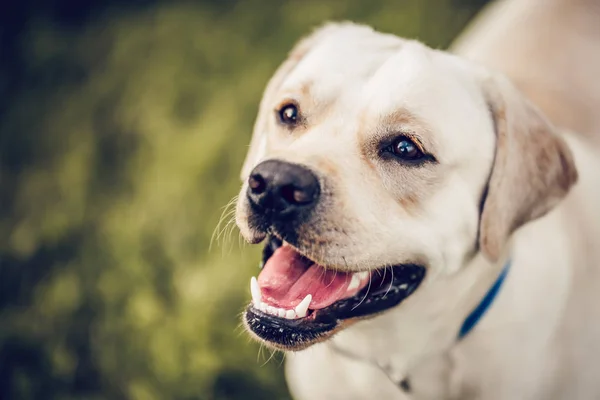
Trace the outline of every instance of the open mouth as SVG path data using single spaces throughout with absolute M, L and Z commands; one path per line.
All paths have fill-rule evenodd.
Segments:
M 275 236 L 269 235 L 263 252 L 262 269 L 257 279 L 253 277 L 251 281 L 252 302 L 248 307 L 244 316 L 245 322 L 250 331 L 263 340 L 274 346 L 287 350 L 299 350 L 319 341 L 326 339 L 343 326 L 344 322 L 354 319 L 374 315 L 397 305 L 415 291 L 425 276 L 425 267 L 413 264 L 404 264 L 370 271 L 350 272 L 332 269 L 318 264 Z

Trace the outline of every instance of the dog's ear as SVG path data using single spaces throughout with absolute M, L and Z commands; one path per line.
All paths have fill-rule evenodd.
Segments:
M 522 225 L 546 214 L 566 195 L 571 187 L 577 180 L 577 171 L 569 148 L 562 138 L 558 136 L 555 127 L 527 100 L 518 91 L 505 77 L 494 76 L 486 79 L 483 88 L 495 125 L 497 140 L 495 158 L 482 211 L 479 236 L 479 246 L 484 255 L 492 261 L 496 261 L 500 256 L 512 233 Z
M 266 86 L 261 102 L 259 106 L 258 116 L 254 124 L 253 133 L 248 152 L 241 171 L 241 179 L 246 180 L 254 166 L 264 157 L 267 149 L 266 130 L 268 126 L 268 118 L 274 118 L 273 113 L 270 109 L 273 105 L 274 97 L 284 80 L 292 71 L 309 51 L 313 47 L 326 36 L 343 28 L 349 24 L 346 23 L 336 24 L 330 23 L 316 30 L 310 35 L 300 40 L 290 52 L 287 59 L 282 63 Z

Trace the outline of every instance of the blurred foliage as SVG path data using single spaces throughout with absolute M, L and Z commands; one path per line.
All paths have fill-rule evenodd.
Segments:
M 471 0 L 336 0 L 274 1 L 260 0 L 196 2 L 184 1 L 24 1 L 5 4 L 0 12 L 0 295 L 0 399 L 287 399 L 279 356 L 267 363 L 269 353 L 252 344 L 239 326 L 239 314 L 248 300 L 248 278 L 255 273 L 259 249 L 238 250 L 237 233 L 230 224 L 222 236 L 233 236 L 209 252 L 209 243 L 223 208 L 239 189 L 238 176 L 262 89 L 293 43 L 325 20 L 354 20 L 370 24 L 381 30 L 420 39 L 433 46 L 444 48 L 483 2 Z

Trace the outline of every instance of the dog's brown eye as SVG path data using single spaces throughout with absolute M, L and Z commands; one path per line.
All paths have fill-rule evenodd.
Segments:
M 279 118 L 281 123 L 292 126 L 298 124 L 299 112 L 297 106 L 293 104 L 287 104 L 282 106 L 278 112 Z
M 391 150 L 394 155 L 401 159 L 406 160 L 417 160 L 423 157 L 424 155 L 417 145 L 410 139 L 406 137 L 400 137 L 393 142 L 391 146 Z

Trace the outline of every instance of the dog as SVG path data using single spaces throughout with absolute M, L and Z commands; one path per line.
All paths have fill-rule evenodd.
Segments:
M 454 54 L 353 23 L 326 24 L 298 43 L 268 83 L 261 101 L 250 146 L 241 174 L 243 184 L 236 207 L 236 223 L 247 242 L 264 245 L 260 274 L 250 280 L 252 299 L 242 318 L 249 333 L 261 342 L 287 352 L 286 375 L 290 391 L 295 399 L 600 399 L 600 302 L 600 207 L 600 156 L 594 131 L 600 120 L 584 101 L 569 114 L 556 104 L 571 105 L 568 95 L 559 91 L 554 101 L 545 98 L 545 85 L 520 75 L 515 63 L 494 63 L 499 57 L 484 44 L 493 44 L 506 56 L 512 52 L 499 35 L 481 39 L 481 26 L 459 40 Z M 594 81 L 579 98 L 599 102 Z M 494 22 L 511 20 L 496 10 Z

